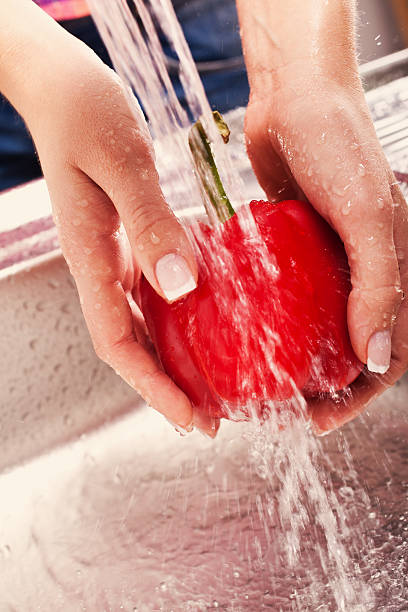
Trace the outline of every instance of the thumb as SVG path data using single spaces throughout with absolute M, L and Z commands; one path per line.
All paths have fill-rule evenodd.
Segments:
M 392 329 L 401 303 L 402 295 L 398 262 L 393 239 L 393 203 L 389 190 L 384 189 L 382 198 L 375 199 L 374 193 L 367 188 L 364 193 L 365 197 L 356 197 L 349 212 L 346 216 L 336 208 L 331 211 L 330 220 L 344 243 L 350 266 L 352 288 L 348 302 L 348 328 L 353 349 L 360 360 L 365 363 L 370 371 L 382 374 L 386 372 L 390 366 Z
M 389 195 L 389 201 L 384 204 L 384 211 L 370 211 L 370 220 L 363 210 L 360 219 L 367 218 L 364 225 L 352 224 L 340 231 L 343 236 L 350 263 L 352 287 L 348 303 L 348 322 L 351 340 L 356 353 L 372 372 L 384 374 L 390 367 L 392 330 L 402 299 L 398 261 L 393 238 L 393 226 L 392 201 Z
M 110 145 L 107 151 L 106 165 L 98 163 L 89 174 L 109 196 L 119 214 L 129 240 L 134 258 L 152 287 L 168 302 L 173 302 L 197 287 L 197 266 L 192 246 L 184 229 L 167 204 L 160 187 L 158 174 L 154 164 L 151 142 L 144 129 L 126 129 Z M 107 167 L 111 170 L 108 174 L 102 170 Z
M 120 191 L 114 201 L 126 231 L 134 257 L 146 278 L 155 290 L 168 302 L 172 302 L 187 294 L 197 287 L 197 267 L 192 246 L 186 232 L 165 201 L 158 182 L 158 178 L 155 168 L 147 162 L 141 175 L 132 171 L 133 187 L 128 193 L 123 187 L 123 183 L 119 186 Z

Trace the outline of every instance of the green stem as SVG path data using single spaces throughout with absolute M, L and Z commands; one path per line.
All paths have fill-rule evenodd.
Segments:
M 210 142 L 205 131 L 201 121 L 197 121 L 191 128 L 189 134 L 189 144 L 195 167 L 203 189 L 215 212 L 220 222 L 224 222 L 233 216 L 235 212 L 223 186 L 212 151 Z M 219 113 L 216 110 L 213 114 L 214 120 L 225 142 L 228 142 L 229 134 L 229 129 Z M 211 219 L 211 209 L 206 205 L 207 213 Z

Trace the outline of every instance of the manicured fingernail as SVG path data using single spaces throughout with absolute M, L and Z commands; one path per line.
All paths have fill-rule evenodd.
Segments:
M 330 429 L 321 429 L 318 427 L 313 427 L 312 430 L 315 436 L 320 437 L 324 437 L 332 433 L 336 428 L 334 427 Z
M 368 353 L 367 366 L 369 371 L 380 374 L 384 374 L 389 369 L 391 357 L 391 334 L 389 330 L 375 332 L 371 337 L 368 344 Z
M 171 426 L 181 435 L 186 435 L 187 433 L 191 433 L 193 430 L 193 423 L 191 422 L 185 426 L 184 427 L 172 421 L 166 417 L 166 419 Z
M 186 428 L 184 428 L 187 433 L 191 433 L 193 430 L 194 429 L 193 424 L 191 421 L 189 424 L 184 427 Z
M 156 277 L 162 291 L 169 302 L 174 301 L 190 292 L 196 288 L 197 284 L 185 259 L 181 256 L 175 253 L 171 253 L 163 256 L 156 264 Z

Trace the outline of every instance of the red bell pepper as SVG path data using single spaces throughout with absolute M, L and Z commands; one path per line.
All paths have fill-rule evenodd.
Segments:
M 358 376 L 363 366 L 353 352 L 347 329 L 347 300 L 350 290 L 349 268 L 344 248 L 338 236 L 307 202 L 295 201 L 275 203 L 255 200 L 235 214 L 222 186 L 202 123 L 196 122 L 190 136 L 190 144 L 198 173 L 210 201 L 222 223 L 213 228 L 194 222 L 191 229 L 198 255 L 199 275 L 197 289 L 177 302 L 169 304 L 158 295 L 143 276 L 140 285 L 141 307 L 152 339 L 165 371 L 188 396 L 195 407 L 213 416 L 240 419 L 250 418 L 251 414 L 265 415 L 273 401 L 288 399 L 299 389 L 310 395 L 342 389 Z M 248 225 L 256 223 L 250 232 Z

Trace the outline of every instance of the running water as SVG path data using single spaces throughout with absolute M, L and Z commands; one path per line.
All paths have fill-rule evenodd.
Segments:
M 261 532 L 253 527 L 253 538 L 248 539 L 247 572 L 261 571 L 268 598 L 264 600 L 266 607 L 276 610 L 341 610 L 345 612 L 375 610 L 375 596 L 360 575 L 357 551 L 369 548 L 357 524 L 353 524 L 353 503 L 365 505 L 365 495 L 361 483 L 353 481 L 354 473 L 350 454 L 347 475 L 336 474 L 337 480 L 342 478 L 354 486 L 334 488 L 328 465 L 324 466 L 320 442 L 310 433 L 303 397 L 294 388 L 294 399 L 284 405 L 271 405 L 272 418 L 262 425 L 255 419 L 243 429 L 250 448 L 248 468 L 264 482 L 264 495 L 257 493 L 248 502 L 249 526 L 261 525 Z M 136 92 L 148 117 L 156 148 L 157 160 L 162 186 L 168 201 L 177 214 L 186 216 L 185 202 L 194 203 L 190 208 L 198 215 L 203 216 L 202 196 L 196 181 L 187 142 L 187 133 L 190 123 L 188 116 L 179 104 L 166 68 L 166 63 L 157 32 L 157 25 L 171 43 L 180 64 L 180 77 L 192 117 L 202 120 L 211 141 L 227 192 L 235 208 L 239 208 L 244 191 L 241 179 L 235 170 L 228 151 L 214 126 L 211 111 L 189 50 L 171 4 L 169 0 L 134 1 L 118 0 L 89 0 L 93 15 L 118 73 L 129 88 L 129 102 L 139 118 L 141 111 L 130 90 Z M 258 275 L 273 271 L 276 264 L 267 254 L 250 215 L 243 214 L 243 228 L 250 235 L 254 250 L 254 266 Z M 285 607 L 277 593 L 276 581 L 280 573 L 281 563 L 295 573 L 302 566 L 311 570 L 295 576 L 299 595 L 293 593 L 289 607 Z M 243 293 L 234 316 L 234 324 L 242 330 L 242 346 L 249 341 L 253 306 Z M 220 272 L 219 287 L 223 287 L 225 270 L 230 277 L 234 277 L 234 263 L 225 252 L 217 255 L 224 259 L 224 273 Z M 231 610 L 254 610 L 250 601 L 241 600 L 238 608 L 231 603 Z M 258 346 L 261 352 L 266 353 L 271 330 L 264 329 L 264 346 Z M 221 311 L 227 320 L 231 314 L 227 304 L 220 299 Z M 296 422 L 289 417 L 294 407 L 301 416 Z M 265 354 L 275 376 L 272 355 Z M 313 551 L 304 546 L 304 541 L 315 543 Z M 189 609 L 186 602 L 179 601 L 180 609 Z M 282 432 L 280 426 L 286 417 L 289 421 Z M 192 519 L 185 508 L 187 523 Z M 165 603 L 165 587 L 160 594 Z M 338 494 L 342 489 L 347 502 Z M 133 8 L 138 15 L 138 21 L 133 17 Z M 213 608 L 219 607 L 218 601 L 214 599 Z M 200 593 L 196 593 L 196 601 L 200 600 Z

